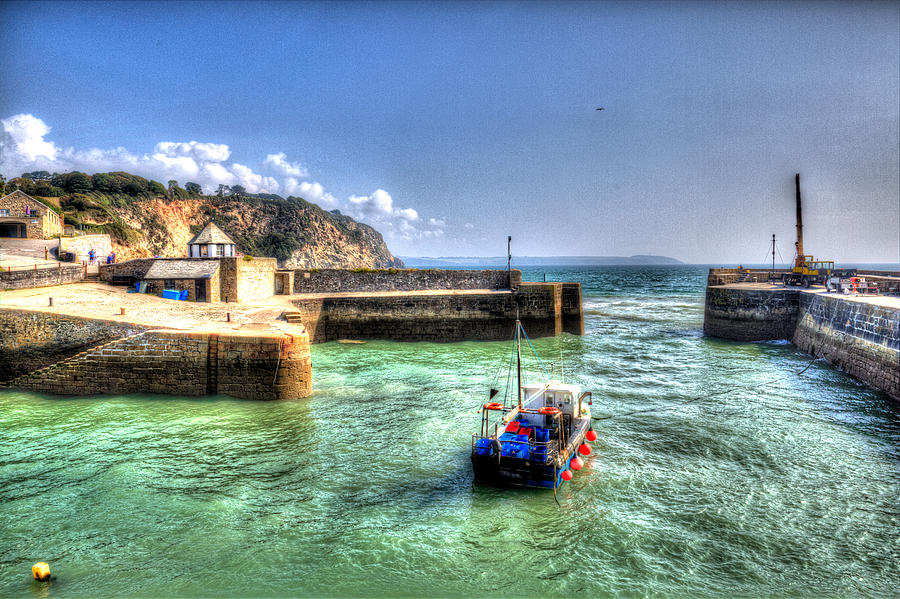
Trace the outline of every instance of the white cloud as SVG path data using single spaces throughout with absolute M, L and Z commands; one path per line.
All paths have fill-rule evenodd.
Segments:
M 76 170 L 91 173 L 121 170 L 165 183 L 172 178 L 183 184 L 189 181 L 200 183 L 207 192 L 212 192 L 220 185 L 242 185 L 251 193 L 279 193 L 298 196 L 330 210 L 336 208 L 380 230 L 388 240 L 412 240 L 441 237 L 446 223 L 445 219 L 430 218 L 423 220 L 416 209 L 409 207 L 396 207 L 390 193 L 380 188 L 367 196 L 351 195 L 345 200 L 338 199 L 316 181 L 303 180 L 309 175 L 301 163 L 289 162 L 284 152 L 267 155 L 263 164 L 284 176 L 282 180 L 260 174 L 243 164 L 226 162 L 231 156 L 229 145 L 195 141 L 184 142 L 164 141 L 156 143 L 152 153 L 136 154 L 122 147 L 110 149 L 90 148 L 86 149 L 62 148 L 45 138 L 52 129 L 41 120 L 30 114 L 18 114 L 2 120 L 2 135 L 0 139 L 0 172 L 9 178 L 34 170 L 65 172 Z
M 95 148 L 84 149 L 58 148 L 53 142 L 43 139 L 52 130 L 41 119 L 29 114 L 20 114 L 1 120 L 3 131 L 0 140 L 0 172 L 9 178 L 34 170 L 45 170 L 53 172 L 66 172 L 76 170 L 92 173 L 120 170 L 129 172 L 165 183 L 172 178 L 183 184 L 192 181 L 202 184 L 209 192 L 221 184 L 229 185 L 240 184 L 252 193 L 262 192 L 275 193 L 280 187 L 276 179 L 254 173 L 249 167 L 237 163 L 225 164 L 231 153 L 228 145 L 195 141 L 185 142 L 162 141 L 156 144 L 152 154 L 135 154 L 122 147 L 107 150 Z
M 249 193 L 277 193 L 279 186 L 278 181 L 271 177 L 267 177 L 254 173 L 249 167 L 237 163 L 233 163 L 230 168 L 231 172 L 235 175 L 240 184 L 246 188 Z
M 471 223 L 468 222 L 464 224 L 464 228 L 467 229 L 474 229 L 474 225 Z
M 231 153 L 228 145 L 191 141 L 189 142 L 161 142 L 156 145 L 155 150 L 156 153 L 172 157 L 185 156 L 191 157 L 199 161 L 222 162 L 228 159 Z
M 275 170 L 281 174 L 288 177 L 300 178 L 307 177 L 308 173 L 307 169 L 298 163 L 292 163 L 287 161 L 285 152 L 275 154 L 268 154 L 263 164 L 270 165 Z

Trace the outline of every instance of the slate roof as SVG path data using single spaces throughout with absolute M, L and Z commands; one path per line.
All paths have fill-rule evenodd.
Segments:
M 191 260 L 187 259 L 181 260 L 169 260 L 158 260 L 154 261 L 143 278 L 146 279 L 200 279 L 209 278 L 213 276 L 219 267 L 219 261 L 206 259 L 200 260 Z
M 213 222 L 209 222 L 194 238 L 189 241 L 189 245 L 196 244 L 232 244 L 236 243 L 229 237 L 218 227 Z

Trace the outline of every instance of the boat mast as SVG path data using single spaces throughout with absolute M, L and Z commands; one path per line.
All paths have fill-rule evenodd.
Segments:
M 518 381 L 517 386 L 518 406 L 521 411 L 522 408 L 522 388 L 521 365 L 520 338 L 520 333 L 521 325 L 518 319 L 516 321 L 516 342 L 517 364 L 517 377 Z

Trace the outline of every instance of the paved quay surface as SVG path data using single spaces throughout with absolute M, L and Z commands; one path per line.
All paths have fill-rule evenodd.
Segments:
M 453 296 L 468 295 L 478 295 L 491 294 L 500 295 L 513 293 L 509 290 L 483 289 L 463 289 L 459 290 L 437 289 L 430 289 L 428 290 L 384 291 L 365 291 L 343 292 L 315 293 L 308 293 L 296 294 L 289 296 L 283 296 L 295 299 L 317 299 L 363 297 L 393 297 L 416 296 L 430 296 L 449 295 Z
M 148 294 L 126 293 L 127 287 L 112 286 L 101 283 L 76 283 L 67 285 L 0 292 L 0 308 L 15 308 L 132 323 L 161 328 L 200 331 L 219 331 L 262 332 L 272 328 L 289 332 L 301 327 L 277 320 L 284 310 L 294 310 L 293 306 L 287 301 L 288 296 L 279 296 L 252 303 L 201 303 L 171 300 Z M 226 322 L 227 313 L 231 314 L 232 323 Z M 53 308 L 48 305 L 50 296 L 54 303 Z M 125 308 L 126 314 L 121 316 L 121 308 Z
M 715 287 L 721 288 L 753 290 L 768 291 L 782 291 L 786 289 L 792 289 L 804 293 L 816 295 L 835 296 L 846 300 L 896 309 L 900 309 L 900 297 L 896 296 L 874 295 L 862 295 L 829 293 L 823 288 L 818 288 L 814 287 L 807 289 L 800 287 L 786 287 L 780 284 L 773 285 L 766 283 L 733 283 Z

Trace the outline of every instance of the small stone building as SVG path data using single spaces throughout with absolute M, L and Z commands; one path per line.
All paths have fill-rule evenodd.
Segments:
M 201 258 L 230 257 L 235 256 L 235 242 L 218 227 L 214 223 L 210 222 L 192 239 L 188 243 L 188 257 L 195 258 Z
M 220 302 L 220 277 L 219 270 L 220 264 L 218 260 L 163 259 L 153 262 L 142 279 L 148 283 L 147 292 L 160 295 L 164 289 L 182 291 L 188 291 L 187 300 L 201 302 Z
M 19 190 L 17 190 L 0 198 L 0 237 L 26 238 L 33 239 L 47 239 L 61 235 L 63 228 L 63 217 L 58 214 L 41 202 Z

